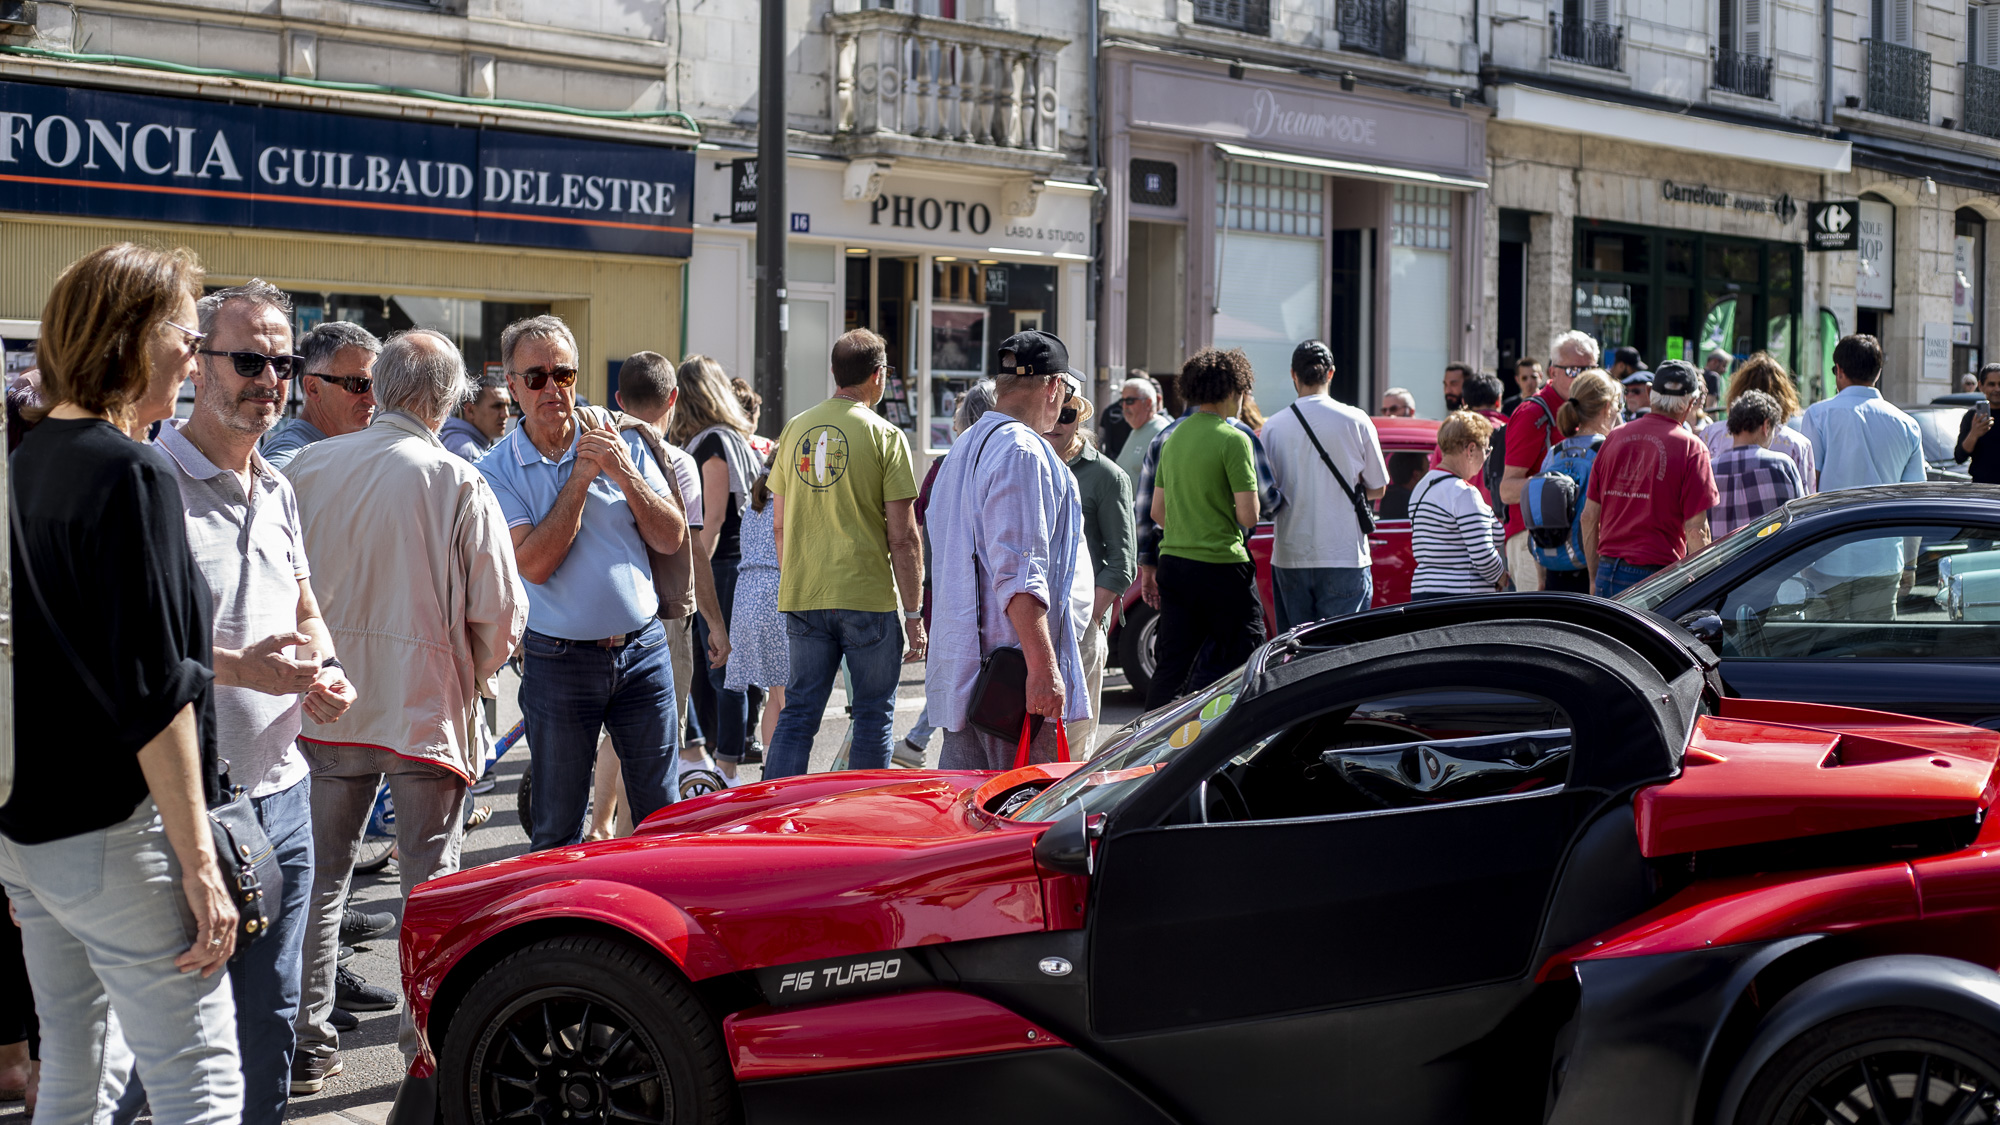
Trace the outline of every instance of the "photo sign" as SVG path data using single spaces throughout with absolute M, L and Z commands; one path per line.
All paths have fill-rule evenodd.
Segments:
M 685 258 L 691 253 L 694 156 L 687 150 L 509 131 L 0 81 L 0 210 L 610 252 Z

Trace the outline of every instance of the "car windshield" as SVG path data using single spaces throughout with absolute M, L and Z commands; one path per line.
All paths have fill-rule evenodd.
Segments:
M 1782 508 L 1765 520 L 1746 525 L 1705 550 L 1658 572 L 1622 593 L 1617 600 L 1640 609 L 1656 611 L 1675 594 L 1750 549 L 1759 541 L 1775 533 L 1788 522 L 1788 514 Z
M 1204 725 L 1217 719 L 1235 703 L 1245 673 L 1241 667 L 1222 677 L 1204 691 L 1141 716 L 1113 734 L 1101 755 L 1044 791 L 1013 814 L 1012 819 L 1031 822 L 1056 820 L 1074 803 L 1082 803 L 1085 814 L 1107 811 L 1154 773 L 1164 768 L 1198 736 Z
M 1932 462 L 1948 462 L 1953 460 L 1953 451 L 1959 439 L 1959 428 L 1967 408 L 1947 405 L 1915 409 L 1908 412 L 1920 426 L 1925 460 Z

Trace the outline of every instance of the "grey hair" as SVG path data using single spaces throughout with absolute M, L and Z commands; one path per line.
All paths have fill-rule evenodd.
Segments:
M 993 381 L 981 381 L 970 388 L 960 397 L 955 410 L 953 424 L 955 433 L 963 433 L 994 407 L 997 400 L 997 392 Z
M 405 411 L 435 429 L 464 398 L 467 381 L 461 353 L 447 336 L 429 329 L 414 329 L 393 335 L 383 347 L 373 369 L 374 391 L 380 409 Z M 430 341 L 434 346 L 427 348 L 418 346 L 421 341 Z
M 1694 401 L 1694 395 L 1666 395 L 1655 390 L 1650 393 L 1650 409 L 1655 412 L 1678 416 Z
M 1160 397 L 1158 389 L 1149 378 L 1139 377 L 1135 377 L 1126 379 L 1120 388 L 1121 392 L 1137 389 L 1147 402 L 1157 403 Z
M 1403 399 L 1413 407 L 1415 406 L 1415 399 L 1413 394 L 1410 390 L 1400 387 L 1390 387 L 1383 392 L 1383 397 L 1397 396 Z
M 327 365 L 341 350 L 351 347 L 362 348 L 372 355 L 380 355 L 382 343 L 371 333 L 360 325 L 347 321 L 335 320 L 321 322 L 297 342 L 296 351 L 304 358 L 306 372 L 311 373 L 324 373 Z
M 1572 329 L 1556 336 L 1550 346 L 1551 364 L 1565 346 L 1573 346 L 1587 353 L 1590 359 L 1586 366 L 1598 366 L 1601 352 L 1598 342 L 1588 334 L 1580 330 Z
M 234 300 L 247 300 L 259 305 L 272 307 L 282 313 L 289 324 L 293 313 L 293 305 L 288 295 L 280 288 L 259 278 L 254 278 L 244 284 L 219 289 L 204 296 L 197 301 L 198 331 L 212 335 L 215 318 L 223 306 Z
M 514 372 L 513 355 L 517 346 L 524 340 L 558 340 L 565 343 L 580 363 L 581 355 L 571 328 L 560 318 L 551 314 L 544 314 L 515 321 L 505 327 L 501 337 L 501 361 L 507 371 Z

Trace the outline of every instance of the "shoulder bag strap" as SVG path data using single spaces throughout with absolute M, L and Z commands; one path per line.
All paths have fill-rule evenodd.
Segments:
M 1344 493 L 1357 505 L 1361 503 L 1355 489 L 1348 484 L 1343 475 L 1333 462 L 1295 401 L 1288 407 L 1295 416 L 1323 462 L 1332 474 Z
M 9 484 L 9 509 L 12 534 L 15 542 L 22 546 L 18 556 L 21 572 L 50 632 L 87 689 L 115 726 L 119 722 L 118 713 L 108 694 L 85 664 L 57 622 L 46 601 L 32 565 L 20 515 L 18 499 L 10 475 Z

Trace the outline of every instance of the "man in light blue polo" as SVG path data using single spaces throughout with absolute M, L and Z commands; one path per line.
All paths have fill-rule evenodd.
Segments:
M 508 521 L 517 563 L 530 597 L 520 699 L 532 754 L 529 772 L 535 794 L 529 831 L 533 850 L 581 841 L 600 727 L 608 732 L 619 759 L 633 816 L 640 821 L 670 802 L 677 787 L 678 723 L 667 634 L 656 616 L 658 604 L 647 551 L 672 555 L 688 533 L 683 514 L 668 498 L 667 480 L 637 434 L 613 430 L 603 412 L 574 404 L 579 349 L 565 322 L 545 314 L 515 322 L 503 331 L 500 350 L 511 393 L 523 411 L 521 425 L 494 445 L 478 464 Z
M 1838 394 L 1811 406 L 1804 414 L 1799 428 L 1813 446 L 1821 492 L 1927 479 L 1920 427 L 1910 416 L 1884 400 L 1876 386 L 1883 366 L 1880 343 L 1871 335 L 1850 335 L 1838 341 L 1833 356 Z M 1879 538 L 1833 549 L 1807 572 L 1832 621 L 1886 622 L 1894 619 L 1898 590 L 1915 578 L 1915 546 Z

